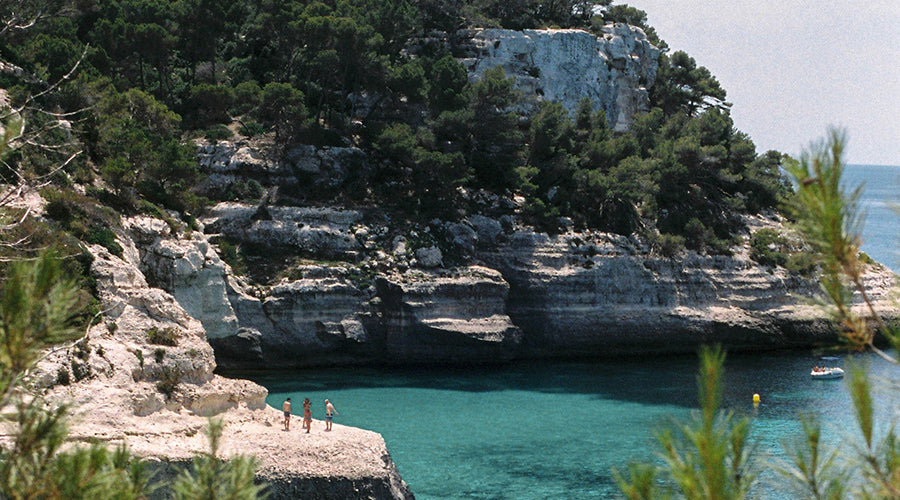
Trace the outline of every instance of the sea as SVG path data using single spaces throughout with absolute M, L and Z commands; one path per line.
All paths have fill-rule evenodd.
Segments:
M 691 418 L 697 407 L 697 356 L 651 357 L 644 358 L 515 363 L 493 366 L 406 368 L 341 368 L 261 373 L 251 377 L 269 390 L 268 403 L 278 409 L 287 396 L 296 401 L 308 397 L 314 402 L 314 418 L 323 419 L 325 398 L 331 399 L 339 413 L 336 423 L 373 430 L 383 435 L 394 462 L 418 500 L 468 499 L 592 499 L 623 498 L 614 479 L 614 471 L 626 472 L 630 462 L 659 463 L 659 445 L 655 435 Z M 825 447 L 852 454 L 861 438 L 844 380 L 812 380 L 810 370 L 813 365 L 846 365 L 856 361 L 868 366 L 875 382 L 875 418 L 881 433 L 900 418 L 900 369 L 875 356 L 805 350 L 792 352 L 728 356 L 723 381 L 723 410 L 751 420 L 750 438 L 758 475 L 750 497 L 769 500 L 794 497 L 781 471 L 803 436 L 801 415 L 821 421 Z M 866 214 L 862 250 L 894 270 L 900 270 L 898 247 L 900 225 L 892 204 L 900 200 L 900 166 L 850 165 L 845 172 L 847 190 L 865 182 L 859 206 Z M 754 393 L 760 396 L 760 404 L 753 405 Z

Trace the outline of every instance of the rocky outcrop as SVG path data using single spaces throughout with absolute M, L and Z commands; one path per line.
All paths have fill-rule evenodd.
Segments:
M 523 330 L 522 356 L 532 357 L 631 354 L 693 352 L 702 343 L 720 343 L 732 350 L 760 350 L 806 346 L 835 342 L 837 336 L 824 311 L 810 301 L 819 292 L 815 280 L 760 266 L 741 253 L 731 257 L 688 254 L 675 260 L 643 253 L 639 241 L 608 234 L 567 234 L 556 237 L 520 231 L 488 258 L 510 283 L 509 316 Z M 888 304 L 887 293 L 893 283 L 893 274 L 883 268 L 871 270 L 871 290 L 882 304 Z
M 198 144 L 198 162 L 207 174 L 202 184 L 197 187 L 207 193 L 216 193 L 218 197 L 260 198 L 274 188 L 280 189 L 285 197 L 292 199 L 315 199 L 332 196 L 341 191 L 347 192 L 360 188 L 356 184 L 368 175 L 369 167 L 366 155 L 361 149 L 350 147 L 318 147 L 307 145 L 298 145 L 280 154 L 274 152 L 274 147 L 262 148 L 258 146 L 261 141 L 238 140 Z
M 229 299 L 228 270 L 202 234 L 146 217 L 136 217 L 124 220 L 125 229 L 119 236 L 123 257 L 117 257 L 98 245 L 90 246 L 103 321 L 91 328 L 80 342 L 49 353 L 32 376 L 45 389 L 49 402 L 70 404 L 76 411 L 69 428 L 71 440 L 126 445 L 133 454 L 149 459 L 149 469 L 173 475 L 194 456 L 209 449 L 202 430 L 210 416 L 222 419 L 225 424 L 223 456 L 252 455 L 259 461 L 258 478 L 267 484 L 270 498 L 313 498 L 408 499 L 414 497 L 399 475 L 380 434 L 335 424 L 333 433 L 314 432 L 323 428 L 325 423 L 314 420 L 312 434 L 283 433 L 280 412 L 266 405 L 267 389 L 249 381 L 215 375 L 216 361 L 205 331 L 231 335 L 239 325 Z
M 206 231 L 224 236 L 239 241 L 272 248 L 288 248 L 300 255 L 310 255 L 354 261 L 361 246 L 351 229 L 361 220 L 361 214 L 355 211 L 330 208 L 306 207 L 282 207 L 265 205 L 255 206 L 238 203 L 222 203 L 215 206 L 204 220 L 208 225 Z
M 290 271 L 294 276 L 251 296 L 235 281 L 228 295 L 240 328 L 232 337 L 216 340 L 221 362 L 230 367 L 299 366 L 364 363 L 462 363 L 534 358 L 692 352 L 702 343 L 719 342 L 731 350 L 765 350 L 833 343 L 838 338 L 826 312 L 811 303 L 819 291 L 816 280 L 758 264 L 749 258 L 747 245 L 733 247 L 734 256 L 713 256 L 687 252 L 676 258 L 658 257 L 640 238 L 595 232 L 568 232 L 553 237 L 516 224 L 475 214 L 460 222 L 433 221 L 425 230 L 380 226 L 362 217 L 351 217 L 355 225 L 340 232 L 353 232 L 359 245 L 356 261 L 342 264 L 309 262 Z M 868 275 L 869 294 L 889 316 L 898 314 L 888 296 L 896 278 L 888 269 L 873 265 Z M 481 264 L 445 268 L 435 266 L 447 256 Z M 781 227 L 778 218 L 747 220 L 751 227 Z M 282 241 L 285 237 L 269 235 L 271 241 Z M 217 222 L 209 219 L 207 227 L 217 227 Z M 385 246 L 394 247 L 390 253 L 380 250 Z
M 640 28 L 622 24 L 611 24 L 602 28 L 602 37 L 580 30 L 531 30 L 517 31 L 498 29 L 479 30 L 470 40 L 472 56 L 463 60 L 473 78 L 478 78 L 487 68 L 502 67 L 507 75 L 515 78 L 516 88 L 523 92 L 528 106 L 541 101 L 559 102 L 572 113 L 582 98 L 589 98 L 596 109 L 602 109 L 615 130 L 621 132 L 628 130 L 636 113 L 650 111 L 648 89 L 655 83 L 658 62 L 659 50 L 650 43 Z
M 519 329 L 506 313 L 506 303 L 509 287 L 498 271 L 479 266 L 472 266 L 447 273 L 416 271 L 397 276 L 379 278 L 376 285 L 378 302 L 378 317 L 370 328 L 383 333 L 385 358 L 400 363 L 494 362 L 510 360 L 517 356 L 522 336 Z

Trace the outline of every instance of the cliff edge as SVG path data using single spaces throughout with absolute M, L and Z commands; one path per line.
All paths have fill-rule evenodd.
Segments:
M 175 228 L 158 219 L 139 217 L 125 220 L 125 229 L 117 236 L 124 249 L 121 258 L 96 245 L 89 247 L 94 259 L 91 270 L 97 281 L 104 321 L 92 327 L 82 341 L 50 353 L 33 376 L 46 389 L 49 402 L 71 404 L 74 412 L 70 422 L 70 440 L 126 444 L 135 455 L 150 459 L 151 471 L 172 476 L 194 456 L 209 449 L 204 432 L 209 416 L 224 420 L 223 457 L 237 454 L 252 455 L 259 460 L 258 478 L 267 483 L 271 498 L 406 499 L 414 497 L 399 475 L 380 434 L 335 424 L 333 432 L 324 432 L 324 422 L 314 420 L 311 434 L 301 434 L 298 420 L 290 432 L 282 431 L 281 412 L 266 405 L 266 389 L 249 381 L 222 377 L 215 374 L 216 362 L 203 325 L 179 304 L 215 303 L 222 328 L 236 328 L 238 321 L 228 314 L 224 286 L 214 278 L 224 267 L 204 236 L 181 226 Z M 161 277 L 166 262 L 168 284 L 194 282 L 204 294 L 177 297 L 147 282 Z

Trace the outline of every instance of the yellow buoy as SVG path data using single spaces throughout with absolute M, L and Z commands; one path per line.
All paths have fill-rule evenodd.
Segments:
M 753 394 L 753 401 L 754 405 L 758 405 L 760 402 L 760 397 L 758 393 L 754 393 L 756 394 Z

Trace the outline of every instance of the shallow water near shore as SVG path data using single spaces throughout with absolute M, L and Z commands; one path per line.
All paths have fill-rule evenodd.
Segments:
M 381 432 L 401 474 L 419 499 L 454 499 L 618 498 L 611 469 L 625 470 L 630 460 L 653 461 L 656 449 L 652 434 L 673 417 L 685 419 L 696 406 L 696 357 L 564 362 L 522 363 L 493 367 L 400 369 L 355 368 L 273 373 L 254 377 L 270 391 L 267 403 L 278 408 L 287 396 L 298 402 L 308 396 L 314 403 L 314 418 L 324 418 L 324 398 L 330 398 L 340 414 L 336 422 Z M 775 354 L 730 356 L 726 363 L 723 407 L 753 418 L 752 433 L 757 455 L 765 464 L 754 498 L 784 498 L 783 483 L 770 468 L 785 456 L 784 445 L 801 437 L 800 413 L 817 415 L 825 425 L 827 443 L 853 440 L 858 434 L 845 382 L 813 380 L 808 373 L 813 365 L 825 363 L 809 351 Z M 878 384 L 876 418 L 884 424 L 896 419 L 900 391 Z M 861 358 L 871 364 L 874 376 L 900 382 L 900 370 L 871 355 Z M 762 404 L 754 408 L 752 394 L 761 394 Z

